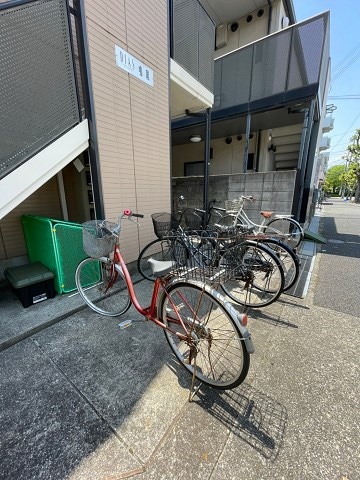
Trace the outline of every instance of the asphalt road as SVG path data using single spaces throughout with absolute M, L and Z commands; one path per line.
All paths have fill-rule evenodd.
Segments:
M 358 316 L 360 315 L 360 205 L 350 204 L 338 198 L 331 198 L 324 206 L 323 216 L 321 224 L 322 233 L 328 243 L 321 248 L 320 267 L 321 274 L 318 278 L 314 300 L 315 305 L 333 309 L 338 312 Z

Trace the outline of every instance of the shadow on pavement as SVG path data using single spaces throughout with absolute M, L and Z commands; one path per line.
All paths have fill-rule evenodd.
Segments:
M 274 462 L 278 455 L 282 445 L 287 423 L 287 412 L 284 406 L 283 406 L 275 400 L 249 385 L 243 384 L 236 389 L 227 391 L 219 391 L 203 387 L 199 391 L 195 402 L 217 419 L 224 425 L 236 436 L 249 445 L 264 458 Z
M 279 454 L 284 438 L 288 417 L 286 408 L 271 397 L 247 384 L 244 383 L 235 389 L 226 391 L 213 389 L 202 384 L 191 402 L 199 406 L 207 413 L 216 419 L 234 435 L 249 445 L 265 459 L 274 462 Z M 167 365 L 177 376 L 180 386 L 189 390 L 191 381 L 190 375 L 181 375 L 183 368 L 174 360 Z

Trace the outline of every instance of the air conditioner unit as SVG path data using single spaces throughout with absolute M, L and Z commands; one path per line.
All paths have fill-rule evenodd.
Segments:
M 216 28 L 216 49 L 218 49 L 227 45 L 227 38 L 228 32 L 227 25 L 228 24 L 224 23 L 219 25 Z

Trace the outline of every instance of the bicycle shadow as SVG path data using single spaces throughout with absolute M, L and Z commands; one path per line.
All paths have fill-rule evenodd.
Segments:
M 264 458 L 272 463 L 276 460 L 283 444 L 288 418 L 287 409 L 271 397 L 245 383 L 235 389 L 226 391 L 216 390 L 202 384 L 191 402 L 204 409 L 207 413 L 215 418 L 223 425 L 236 437 L 248 445 Z M 169 368 L 176 373 L 180 386 L 189 389 L 191 381 L 189 374 L 182 374 L 183 368 L 173 360 L 172 364 L 168 364 Z
M 299 328 L 299 326 L 287 320 L 282 319 L 280 314 L 274 313 L 267 313 L 260 309 L 252 309 L 248 307 L 241 307 L 233 305 L 235 309 L 241 313 L 246 313 L 249 319 L 254 319 L 259 320 L 265 323 L 279 327 L 289 328 L 293 328 L 295 329 Z
M 279 327 L 288 328 L 298 329 L 299 327 L 298 325 L 291 322 L 285 319 L 280 318 L 280 316 L 276 315 L 270 315 L 262 311 L 259 310 L 255 312 L 253 310 L 251 313 L 251 319 L 255 319 L 261 321 L 265 323 Z

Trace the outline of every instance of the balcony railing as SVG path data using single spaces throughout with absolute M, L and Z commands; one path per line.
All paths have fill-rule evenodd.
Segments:
M 45 2 L 27 1 L 0 4 L 0 36 L 1 40 L 0 61 L 0 179 L 6 176 L 52 142 L 79 123 L 80 116 L 71 43 L 67 0 L 49 0 Z
M 190 74 L 211 92 L 213 92 L 214 76 L 214 59 L 215 25 L 197 0 L 169 0 L 170 4 L 171 20 L 171 37 L 170 56 Z
M 294 99 L 298 96 L 307 97 L 315 96 L 318 92 L 322 96 L 327 76 L 329 61 L 329 13 L 327 12 L 287 28 L 242 48 L 225 55 L 215 61 L 214 82 L 214 88 L 215 102 L 213 111 L 244 104 L 244 110 L 253 110 Z

